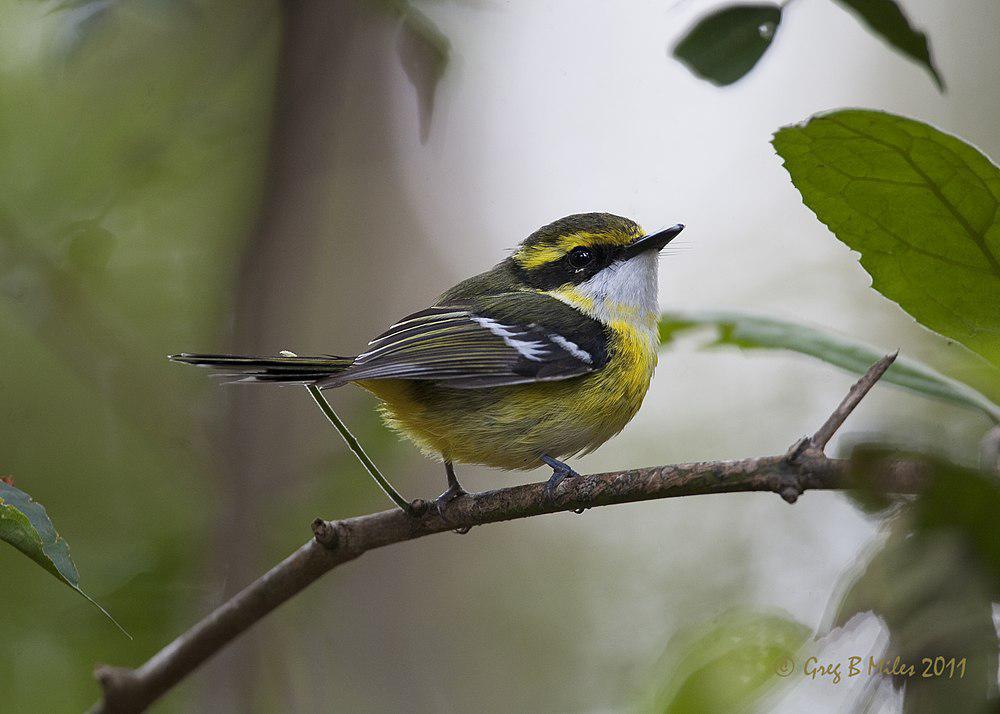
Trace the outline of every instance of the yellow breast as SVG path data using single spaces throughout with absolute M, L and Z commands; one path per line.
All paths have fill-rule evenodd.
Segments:
M 613 335 L 609 349 L 610 358 L 607 366 L 592 378 L 604 388 L 619 395 L 623 401 L 636 401 L 636 411 L 645 395 L 658 360 L 657 344 L 658 336 L 655 328 L 644 325 L 637 325 L 632 321 L 618 320 L 610 324 Z
M 609 342 L 609 361 L 603 370 L 587 377 L 587 382 L 582 391 L 588 407 L 590 401 L 606 400 L 608 405 L 603 408 L 597 404 L 585 411 L 607 419 L 609 423 L 622 422 L 612 435 L 621 430 L 639 408 L 647 390 L 657 362 L 658 333 L 656 311 L 646 306 L 618 302 L 605 296 L 597 298 L 580 290 L 577 286 L 567 285 L 547 293 L 595 318 L 610 328 L 612 336 Z
M 359 383 L 384 401 L 382 412 L 387 423 L 411 439 L 428 455 L 463 463 L 479 463 L 506 469 L 528 469 L 538 467 L 540 453 L 558 458 L 591 451 L 621 431 L 639 409 L 650 382 L 657 360 L 655 330 L 627 319 L 610 323 L 609 361 L 601 371 L 565 380 L 471 390 L 447 388 L 430 383 L 400 380 L 373 380 Z

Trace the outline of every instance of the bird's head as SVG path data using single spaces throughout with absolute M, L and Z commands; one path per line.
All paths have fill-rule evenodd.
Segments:
M 522 242 L 509 259 L 519 280 L 532 289 L 548 293 L 606 322 L 623 319 L 656 319 L 657 253 L 685 228 L 680 224 L 647 236 L 639 225 L 629 219 L 606 213 L 588 213 L 568 216 L 542 227 Z

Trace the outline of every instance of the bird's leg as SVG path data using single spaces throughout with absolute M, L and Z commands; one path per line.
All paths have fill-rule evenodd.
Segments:
M 563 479 L 570 477 L 577 477 L 580 475 L 567 464 L 545 454 L 541 454 L 539 459 L 552 468 L 553 472 L 546 486 L 546 492 L 550 498 L 554 496 L 556 489 Z
M 444 461 L 448 484 L 448 489 L 436 499 L 436 504 L 439 515 L 443 518 L 445 518 L 444 510 L 451 501 L 458 497 L 466 494 L 466 492 L 458 481 L 451 460 Z

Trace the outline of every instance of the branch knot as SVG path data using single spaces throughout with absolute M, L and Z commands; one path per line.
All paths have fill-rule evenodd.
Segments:
M 321 545 L 330 550 L 336 550 L 340 543 L 340 534 L 337 525 L 333 522 L 325 520 L 321 518 L 316 518 L 311 525 L 315 540 Z

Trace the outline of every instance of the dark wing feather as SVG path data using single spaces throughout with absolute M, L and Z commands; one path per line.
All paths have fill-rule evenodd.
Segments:
M 607 340 L 602 324 L 555 299 L 535 292 L 519 292 L 483 297 L 467 304 L 436 306 L 410 315 L 370 342 L 368 349 L 357 357 L 350 368 L 324 382 L 321 386 L 335 386 L 344 382 L 375 379 L 403 379 L 426 380 L 457 388 L 477 388 L 566 379 L 600 369 L 606 361 Z

